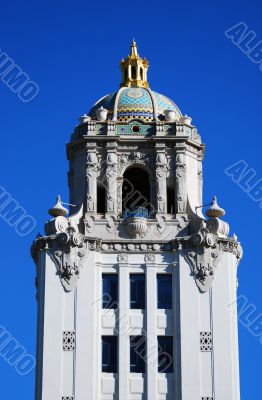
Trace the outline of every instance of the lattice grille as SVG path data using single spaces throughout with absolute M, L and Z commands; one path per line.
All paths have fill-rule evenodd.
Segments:
M 66 351 L 71 351 L 75 349 L 75 331 L 64 331 L 63 334 L 63 350 Z M 68 399 L 71 400 L 70 396 Z M 65 399 L 67 399 L 66 396 Z
M 213 343 L 212 336 L 212 332 L 208 331 L 210 332 L 201 331 L 203 332 L 200 332 L 200 350 L 204 352 L 212 351 L 213 349 Z M 211 400 L 208 398 L 202 398 L 205 400 Z

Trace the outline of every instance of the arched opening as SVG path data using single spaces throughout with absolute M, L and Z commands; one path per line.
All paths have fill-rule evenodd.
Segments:
M 143 68 L 140 68 L 140 75 L 142 82 L 144 80 L 143 75 Z
M 97 187 L 97 213 L 102 214 L 104 214 L 106 211 L 106 191 L 104 186 L 100 184 L 98 184 Z
M 145 207 L 150 213 L 152 210 L 150 199 L 150 185 L 149 174 L 143 169 L 139 167 L 133 167 L 126 170 L 123 177 L 122 196 L 122 210 L 132 210 L 138 207 Z
M 124 70 L 124 82 L 126 82 L 128 78 L 128 73 L 127 66 Z
M 174 188 L 170 186 L 171 187 L 167 187 L 167 213 L 172 214 L 175 212 L 175 193 Z
M 131 68 L 131 75 L 132 79 L 136 79 L 136 68 L 137 67 L 133 66 Z

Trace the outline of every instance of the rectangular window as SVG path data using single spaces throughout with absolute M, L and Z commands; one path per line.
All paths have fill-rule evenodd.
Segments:
M 117 351 L 117 336 L 102 336 L 102 372 L 107 372 L 116 373 L 117 371 L 117 358 L 118 360 Z
M 145 373 L 146 350 L 146 340 L 145 336 L 130 336 L 130 372 L 143 373 Z
M 158 372 L 163 373 L 173 373 L 173 337 L 169 336 L 158 336 Z
M 145 275 L 143 274 L 130 274 L 130 308 L 133 309 L 145 309 Z
M 118 275 L 116 274 L 111 274 L 107 273 L 102 275 L 103 287 L 103 308 L 112 309 L 117 309 L 118 307 Z
M 172 275 L 170 274 L 157 274 L 157 283 L 158 305 L 158 309 L 172 309 Z

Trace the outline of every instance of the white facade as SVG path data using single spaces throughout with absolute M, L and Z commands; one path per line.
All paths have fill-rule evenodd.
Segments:
M 31 250 L 37 266 L 38 306 L 38 337 L 36 387 L 36 400 L 240 400 L 239 387 L 236 299 L 237 267 L 241 254 L 241 247 L 235 236 L 228 239 L 228 225 L 220 219 L 224 212 L 214 200 L 207 213 L 209 217 L 206 221 L 202 214 L 202 163 L 204 148 L 199 135 L 190 118 L 182 116 L 177 106 L 168 99 L 149 90 L 145 82 L 138 80 L 139 68 L 136 72 L 136 80 L 132 83 L 132 68 L 127 81 L 111 100 L 107 98 L 91 109 L 89 116 L 83 116 L 68 145 L 70 203 L 77 205 L 66 218 L 66 211 L 60 201 L 49 211 L 53 218 L 46 225 L 46 236 L 38 237 Z M 131 372 L 131 353 L 130 336 L 142 336 L 145 344 L 144 371 Z M 144 309 L 131 308 L 130 274 L 144 274 Z M 117 308 L 103 306 L 103 279 L 107 279 L 108 274 L 117 274 Z M 159 299 L 159 276 L 164 274 L 172 283 L 172 307 L 162 308 Z M 172 359 L 166 373 L 159 367 L 161 351 L 159 344 L 167 336 L 172 343 Z M 108 338 L 116 337 L 116 366 L 112 373 L 107 360 L 115 357 L 109 352 L 104 354 L 102 344 Z M 133 44 L 129 58 L 123 65 L 143 65 Z M 134 202 L 133 193 L 140 193 L 146 202 L 143 209 L 129 208 Z M 166 104 L 169 108 L 161 111 Z M 110 344 L 104 347 L 111 350 Z

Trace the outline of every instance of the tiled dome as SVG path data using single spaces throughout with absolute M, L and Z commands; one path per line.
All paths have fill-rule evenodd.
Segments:
M 108 110 L 108 119 L 115 119 L 119 121 L 126 121 L 128 122 L 134 119 L 138 119 L 146 122 L 152 121 L 157 117 L 161 119 L 165 110 L 174 110 L 178 121 L 182 115 L 179 109 L 175 103 L 167 97 L 156 92 L 152 91 L 147 88 L 137 87 L 132 88 L 122 87 L 116 92 L 105 96 L 96 103 L 90 110 L 89 115 L 92 118 L 96 119 L 96 110 L 102 107 Z

